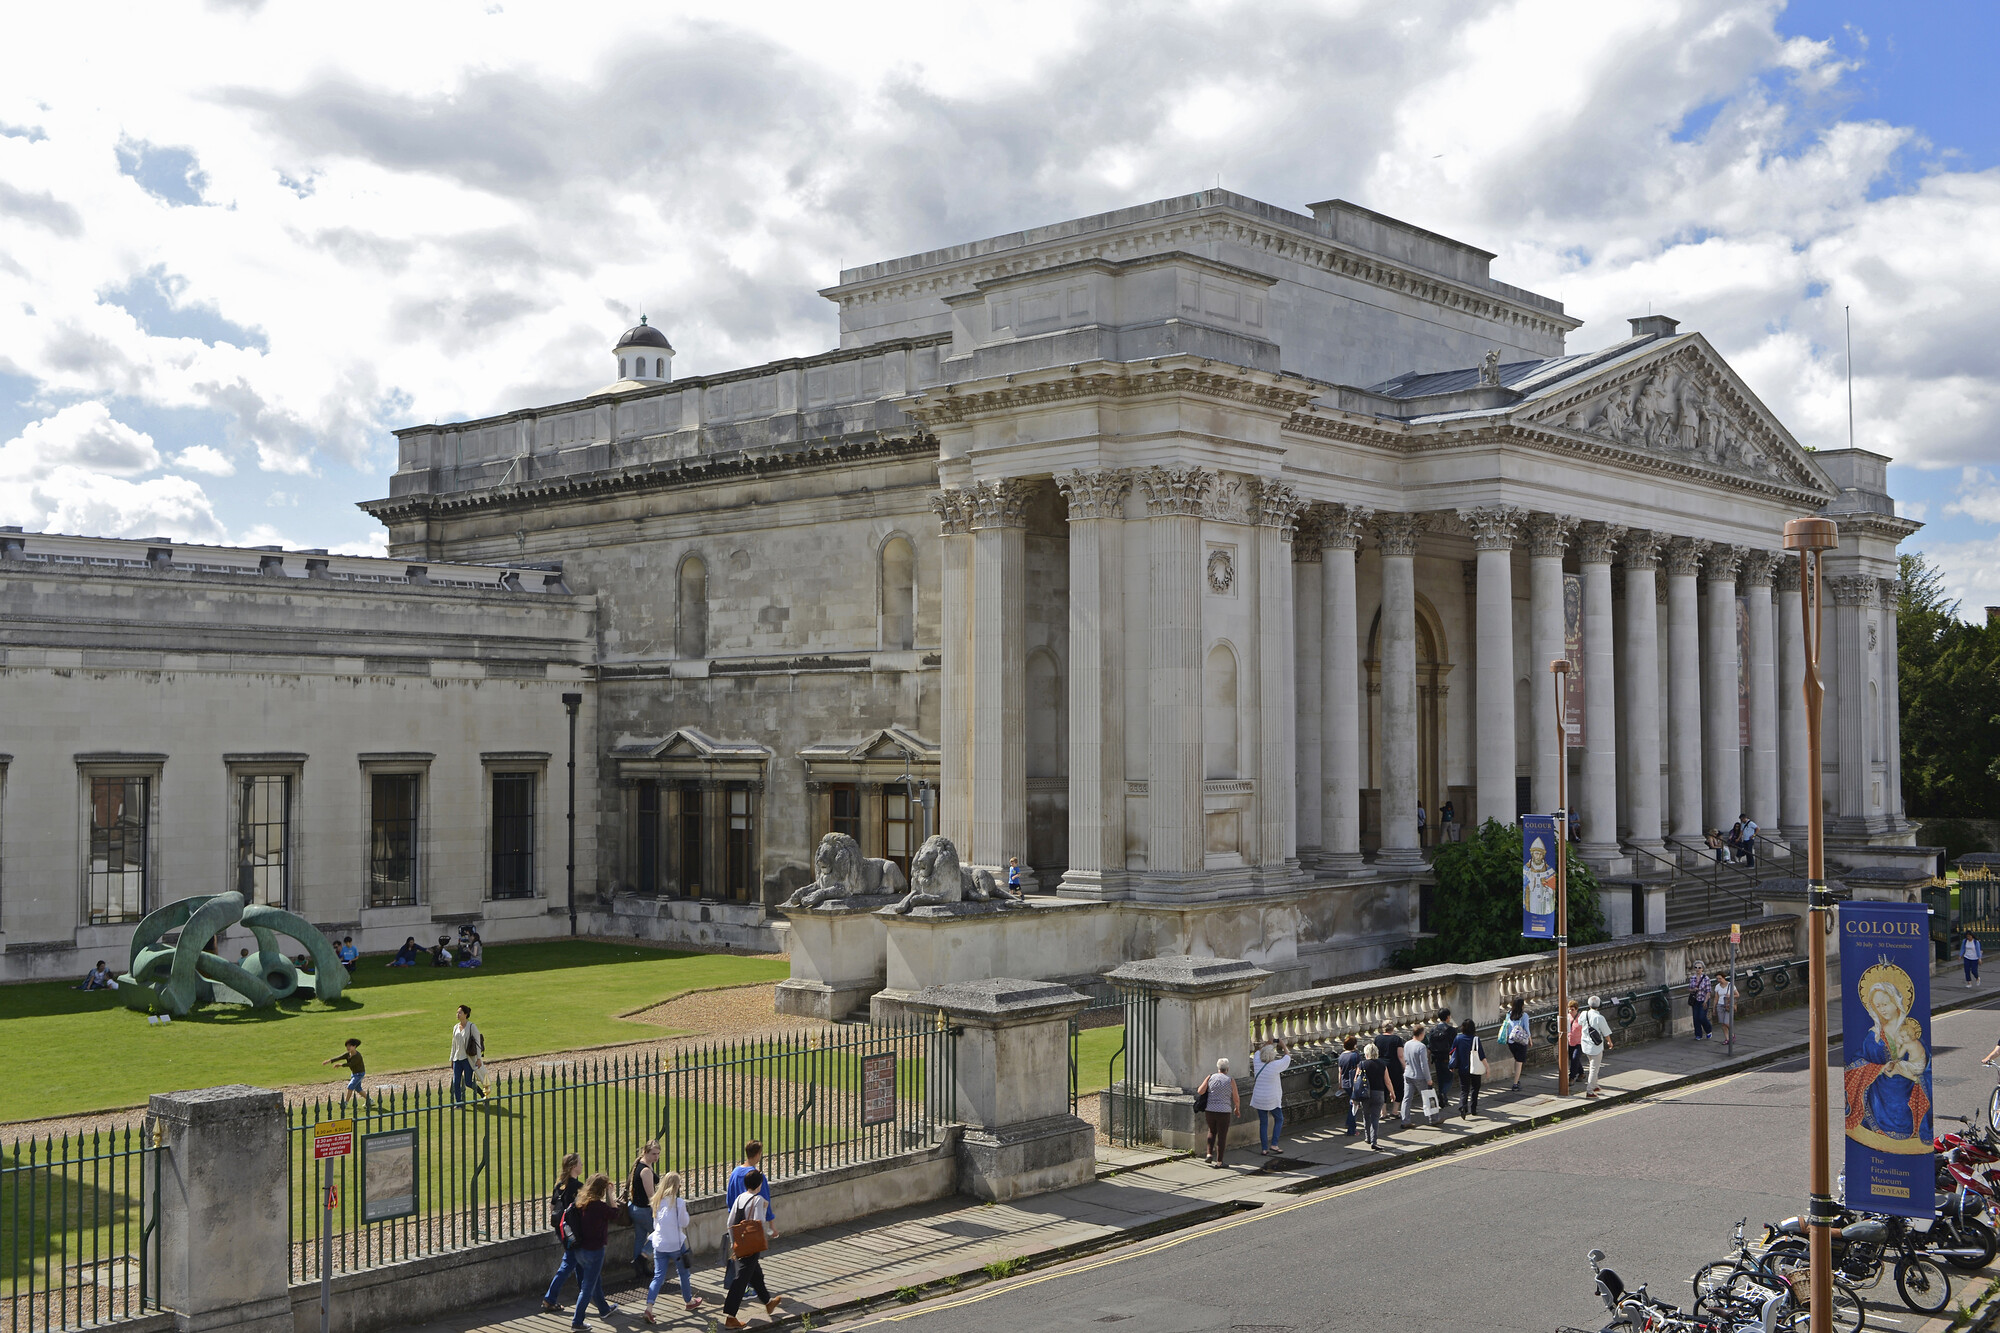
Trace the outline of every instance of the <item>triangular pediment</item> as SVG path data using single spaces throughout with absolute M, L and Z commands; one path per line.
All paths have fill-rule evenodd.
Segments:
M 1765 483 L 1800 487 L 1832 497 L 1837 491 L 1803 448 L 1698 332 L 1644 344 L 1630 355 L 1599 362 L 1584 374 L 1533 387 L 1506 415 L 1595 444 L 1610 444 L 1706 470 Z

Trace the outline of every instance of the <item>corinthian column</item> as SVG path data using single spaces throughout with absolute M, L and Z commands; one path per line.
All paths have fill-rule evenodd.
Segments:
M 1741 687 L 1736 576 L 1747 550 L 1740 546 L 1719 544 L 1711 547 L 1706 558 L 1707 632 L 1704 654 L 1705 750 L 1703 768 L 1708 824 L 1726 832 L 1744 810 L 1742 796 Z
M 1296 839 L 1301 862 L 1315 865 L 1322 849 L 1323 723 L 1322 651 L 1324 598 L 1322 552 L 1319 531 L 1319 513 L 1325 506 L 1317 506 L 1302 517 L 1291 542 L 1295 612 L 1295 683 L 1297 715 L 1296 766 Z
M 1010 856 L 1023 856 L 1026 850 L 1025 547 L 1026 509 L 1033 488 L 1024 480 L 1008 479 L 979 482 L 972 491 L 973 583 L 974 587 L 971 670 L 973 731 L 971 864 L 1003 870 Z
M 1428 521 L 1420 514 L 1386 514 L 1376 521 L 1382 561 L 1381 652 L 1382 769 L 1381 844 L 1376 863 L 1383 868 L 1420 867 L 1424 864 L 1416 821 L 1418 773 L 1418 730 L 1415 661 L 1415 615 L 1414 552 Z
M 1458 515 L 1471 533 L 1477 554 L 1475 636 L 1477 714 L 1475 728 L 1475 806 L 1472 823 L 1475 828 L 1490 819 L 1506 825 L 1516 822 L 1516 736 L 1512 618 L 1511 551 L 1525 514 L 1511 505 L 1460 510 Z
M 1745 808 L 1762 827 L 1775 827 L 1779 813 L 1778 735 L 1776 649 L 1772 584 L 1779 555 L 1766 551 L 1751 551 L 1745 558 L 1741 579 L 1747 610 L 1749 659 L 1746 667 L 1750 732 Z
M 1702 746 L 1700 634 L 1697 580 L 1701 558 L 1708 542 L 1678 537 L 1669 543 L 1666 555 L 1668 625 L 1669 769 L 1669 825 L 1674 838 L 1698 846 L 1702 836 Z
M 1592 522 L 1582 527 L 1578 543 L 1579 566 L 1583 585 L 1582 663 L 1577 664 L 1584 693 L 1584 760 L 1579 807 L 1584 839 L 1579 851 L 1599 866 L 1617 858 L 1618 762 L 1611 562 L 1615 547 L 1626 531 L 1620 526 Z
M 1660 696 L 1656 571 L 1664 538 L 1656 532 L 1631 533 L 1625 541 L 1626 631 L 1622 668 L 1627 677 L 1626 779 L 1633 845 L 1656 854 L 1661 851 Z
M 1837 803 L 1827 831 L 1853 837 L 1867 835 L 1874 748 L 1867 723 L 1867 694 L 1871 678 L 1866 627 L 1879 595 L 1879 581 L 1863 575 L 1843 575 L 1826 579 L 1835 604 L 1830 651 L 1835 660 L 1834 693 L 1838 742 L 1831 757 L 1837 766 L 1833 788 Z
M 931 496 L 931 506 L 939 517 L 943 551 L 943 575 L 941 591 L 940 805 L 938 831 L 962 847 L 971 847 L 971 664 L 970 631 L 973 596 L 970 529 L 971 503 L 968 491 L 948 489 Z
M 1116 896 L 1125 869 L 1124 622 L 1122 603 L 1124 504 L 1132 485 L 1129 474 L 1118 470 L 1076 471 L 1056 479 L 1069 504 L 1069 865 L 1059 890 L 1063 896 L 1093 898 Z
M 1353 506 L 1328 506 L 1320 515 L 1323 590 L 1322 623 L 1322 746 L 1324 778 L 1321 796 L 1322 849 L 1319 868 L 1346 873 L 1362 870 L 1364 864 L 1360 849 L 1359 646 L 1355 557 L 1361 538 L 1374 519 L 1373 511 Z
M 1150 553 L 1148 574 L 1150 642 L 1149 668 L 1148 878 L 1154 881 L 1193 880 L 1204 869 L 1206 836 L 1203 803 L 1203 645 L 1200 598 L 1202 568 L 1201 511 L 1216 476 L 1199 468 L 1176 469 L 1156 466 L 1140 471 L 1135 478 L 1146 499 Z
M 1905 823 L 1901 781 L 1898 622 L 1901 581 L 1896 579 L 1883 579 L 1878 586 L 1882 606 L 1880 660 L 1884 733 L 1885 795 L 1885 813 L 1893 829 L 1901 830 Z
M 1531 706 L 1532 803 L 1535 810 L 1544 813 L 1556 810 L 1559 797 L 1558 770 L 1566 761 L 1566 747 L 1558 738 L 1554 693 L 1548 668 L 1552 661 L 1566 656 L 1562 559 L 1577 519 L 1557 515 L 1535 513 L 1525 525 L 1529 547 L 1530 619 L 1530 660 L 1528 677 Z
M 1264 884 L 1277 884 L 1297 870 L 1296 745 L 1301 726 L 1295 689 L 1295 647 L 1292 544 L 1294 528 L 1305 504 L 1290 486 L 1272 479 L 1253 479 L 1251 487 L 1258 565 L 1256 592 L 1258 715 L 1260 730 L 1256 807 L 1259 819 L 1257 858 Z
M 1777 568 L 1776 615 L 1780 648 L 1777 694 L 1781 758 L 1779 826 L 1787 840 L 1802 839 L 1807 833 L 1810 808 L 1807 743 L 1807 714 L 1803 698 L 1805 649 L 1799 557 L 1788 555 L 1780 558 Z

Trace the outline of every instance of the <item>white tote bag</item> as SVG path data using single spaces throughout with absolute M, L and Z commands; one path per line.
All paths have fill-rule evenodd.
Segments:
M 1482 1052 L 1482 1042 L 1476 1037 L 1469 1053 L 1469 1072 L 1475 1076 L 1483 1076 L 1487 1070 L 1487 1063 Z
M 1428 1118 L 1434 1118 L 1439 1114 L 1440 1108 L 1439 1096 L 1435 1088 L 1427 1087 L 1420 1090 L 1422 1114 Z

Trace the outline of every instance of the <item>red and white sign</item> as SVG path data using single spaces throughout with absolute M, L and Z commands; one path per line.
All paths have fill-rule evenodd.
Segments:
M 314 1160 L 320 1160 L 351 1155 L 353 1151 L 354 1135 L 354 1122 L 350 1119 L 318 1123 L 313 1128 Z

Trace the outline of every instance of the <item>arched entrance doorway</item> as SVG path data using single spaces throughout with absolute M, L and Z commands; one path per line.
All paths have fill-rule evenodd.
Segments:
M 1444 734 L 1449 673 L 1453 670 L 1442 621 L 1432 603 L 1420 593 L 1416 596 L 1417 794 L 1429 817 L 1424 834 L 1426 847 L 1436 845 L 1440 830 L 1439 812 L 1444 798 Z M 1380 846 L 1382 761 L 1381 746 L 1381 709 L 1380 614 L 1378 610 L 1369 630 L 1363 667 L 1367 695 L 1364 781 L 1361 841 L 1364 850 L 1373 850 Z

